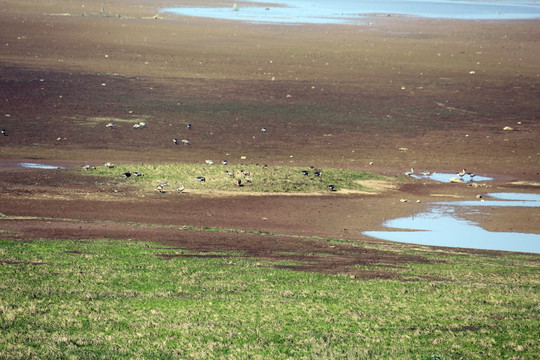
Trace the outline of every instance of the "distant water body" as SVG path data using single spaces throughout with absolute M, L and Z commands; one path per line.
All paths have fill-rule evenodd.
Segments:
M 242 21 L 256 23 L 285 23 L 346 24 L 363 23 L 368 17 L 377 16 L 387 17 L 391 16 L 471 20 L 503 20 L 540 19 L 540 0 L 464 0 L 460 1 L 446 0 L 379 0 L 375 1 L 359 0 L 292 0 L 260 1 L 256 0 L 247 2 L 237 1 L 224 1 L 222 7 L 182 7 L 161 9 L 161 12 L 173 13 L 185 16 L 203 17 Z

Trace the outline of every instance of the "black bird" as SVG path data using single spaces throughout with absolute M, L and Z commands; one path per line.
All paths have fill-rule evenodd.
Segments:
M 176 138 L 174 138 L 173 141 L 175 145 L 178 145 L 178 139 Z
M 328 187 L 330 190 L 331 191 L 337 191 L 335 189 L 335 185 L 328 185 Z
M 130 172 L 126 172 L 121 175 L 125 178 L 127 178 L 131 177 L 132 174 Z
M 200 176 L 196 178 L 198 179 L 197 180 L 201 182 L 205 182 L 206 178 L 205 180 L 205 177 Z
M 314 174 L 315 176 L 320 177 L 321 175 L 321 171 L 315 171 Z
M 139 172 L 134 172 L 133 175 L 139 177 L 144 176 L 144 174 Z
M 309 174 L 308 171 L 304 170 L 302 172 L 303 175 L 307 176 Z
M 4 136 L 8 136 L 6 130 L 4 129 L 2 129 L 1 132 Z
M 192 124 L 190 123 L 188 123 L 187 126 L 188 129 L 191 129 L 192 128 Z
M 237 184 L 240 188 L 242 186 L 242 182 L 241 179 L 237 179 Z

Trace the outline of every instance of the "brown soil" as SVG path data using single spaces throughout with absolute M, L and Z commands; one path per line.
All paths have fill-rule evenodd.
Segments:
M 107 2 L 105 13 L 100 13 L 102 1 L 38 2 L 7 0 L 0 14 L 0 98 L 3 104 L 0 125 L 9 135 L 0 137 L 0 212 L 10 218 L 0 220 L 2 236 L 17 239 L 36 238 L 110 238 L 159 241 L 192 251 L 237 250 L 246 255 L 275 260 L 292 258 L 304 263 L 303 270 L 373 276 L 390 276 L 391 272 L 361 273 L 353 265 L 383 263 L 387 265 L 424 260 L 400 254 L 369 249 L 369 244 L 381 243 L 363 236 L 360 231 L 382 229 L 382 221 L 423 211 L 431 200 L 468 199 L 493 191 L 538 192 L 540 180 L 539 114 L 540 29 L 538 21 L 503 22 L 419 20 L 375 18 L 368 24 L 356 26 L 270 26 L 162 15 L 155 20 L 156 9 L 172 5 L 170 1 L 115 0 Z M 288 164 L 302 166 L 354 168 L 397 177 L 410 168 L 454 173 L 464 168 L 496 179 L 488 188 L 401 178 L 393 188 L 381 183 L 378 195 L 337 192 L 322 196 L 230 196 L 211 194 L 142 194 L 136 190 L 77 175 L 69 169 L 88 163 L 121 162 L 201 162 L 208 158 L 228 158 L 231 163 Z M 487 230 L 539 232 L 540 215 L 537 210 L 515 209 L 474 216 Z M 22 160 L 66 166 L 66 170 L 28 170 L 15 166 Z M 183 226 L 242 230 L 247 233 L 212 232 L 185 230 Z M 190 147 L 174 147 L 172 137 L 190 137 Z M 347 246 L 316 239 L 334 238 L 348 240 Z M 147 128 L 134 130 L 132 124 L 145 120 Z M 119 125 L 111 130 L 104 126 L 111 118 Z M 249 232 L 271 233 L 263 236 Z

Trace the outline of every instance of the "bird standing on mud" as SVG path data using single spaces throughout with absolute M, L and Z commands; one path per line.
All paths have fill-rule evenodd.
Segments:
M 414 173 L 414 169 L 412 168 L 411 167 L 410 171 L 407 171 L 403 174 L 407 176 L 412 176 Z
M 4 129 L 1 130 L 2 135 L 7 136 L 8 136 L 7 133 L 8 132 Z

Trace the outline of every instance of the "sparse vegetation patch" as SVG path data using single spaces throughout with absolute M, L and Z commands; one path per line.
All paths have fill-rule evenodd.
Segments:
M 247 192 L 280 193 L 317 193 L 343 190 L 356 191 L 374 191 L 370 188 L 365 186 L 361 182 L 367 180 L 390 180 L 390 178 L 367 172 L 345 169 L 320 169 L 283 166 L 237 165 L 221 164 L 220 160 L 210 164 L 116 164 L 112 167 L 106 166 L 99 166 L 89 171 L 79 170 L 87 175 L 114 177 L 120 179 L 124 178 L 126 183 L 136 184 L 142 188 L 148 190 L 156 189 L 160 184 L 167 184 L 162 187 L 163 192 L 180 190 L 185 191 L 224 191 Z M 334 185 L 333 191 L 329 186 Z

